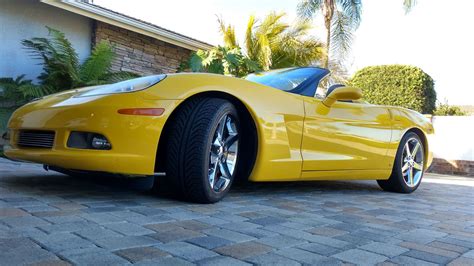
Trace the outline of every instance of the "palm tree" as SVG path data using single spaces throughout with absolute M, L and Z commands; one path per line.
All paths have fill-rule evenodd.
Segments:
M 417 1 L 415 0 L 404 0 L 403 5 L 406 13 L 410 12 L 413 7 L 415 6 Z
M 328 52 L 322 65 L 327 68 L 330 65 L 329 52 L 336 54 L 342 61 L 350 50 L 353 37 L 353 33 L 360 25 L 362 9 L 362 4 L 361 0 L 302 0 L 297 6 L 298 15 L 305 20 L 312 19 L 317 13 L 321 13 L 324 18 L 324 23 L 326 30 L 326 46 Z M 412 8 L 416 5 L 417 0 L 403 0 L 403 5 L 406 13 L 410 12 Z
M 47 27 L 48 29 L 50 38 L 34 38 L 22 41 L 22 45 L 25 47 L 32 57 L 42 61 L 43 71 L 38 78 L 40 82 L 39 85 L 23 87 L 21 90 L 25 97 L 40 97 L 52 93 L 79 87 L 106 84 L 137 77 L 138 75 L 127 72 L 111 72 L 110 68 L 115 55 L 112 47 L 107 42 L 102 42 L 96 45 L 91 54 L 82 65 L 79 62 L 78 56 L 72 45 L 66 37 L 61 31 Z
M 326 28 L 326 41 L 327 53 L 323 61 L 323 66 L 327 68 L 330 62 L 329 53 L 332 52 L 338 55 L 340 60 L 344 58 L 350 50 L 353 37 L 353 33 L 360 25 L 362 9 L 362 4 L 360 0 L 302 0 L 297 7 L 299 16 L 307 21 L 313 18 L 315 14 L 320 13 L 323 15 L 325 28 Z
M 301 21 L 291 26 L 281 20 L 287 15 L 284 13 L 276 13 L 272 12 L 263 19 L 260 23 L 254 16 L 250 16 L 247 26 L 244 44 L 246 48 L 246 52 L 249 59 L 256 62 L 261 66 L 263 70 L 268 70 L 274 68 L 309 65 L 321 59 L 324 54 L 324 48 L 321 42 L 308 34 L 312 26 L 307 21 Z M 230 25 L 226 26 L 222 19 L 219 19 L 220 30 L 223 37 L 225 46 L 230 48 L 239 46 L 235 34 L 234 28 Z

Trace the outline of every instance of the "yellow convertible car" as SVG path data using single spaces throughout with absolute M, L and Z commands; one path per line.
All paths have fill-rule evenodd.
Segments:
M 177 195 L 186 200 L 207 203 L 219 201 L 227 194 L 234 180 L 243 179 L 254 181 L 286 181 L 375 179 L 384 190 L 406 193 L 415 191 L 432 159 L 427 140 L 433 132 L 433 127 L 420 113 L 402 108 L 373 105 L 360 100 L 362 95 L 360 89 L 338 85 L 331 86 L 323 96 L 321 84 L 327 84 L 328 70 L 315 67 L 302 67 L 276 70 L 250 75 L 243 79 L 219 75 L 190 73 L 148 76 L 108 85 L 66 91 L 36 100 L 16 110 L 9 122 L 8 131 L 4 136 L 7 141 L 4 154 L 12 159 L 42 163 L 46 168 L 65 173 L 86 172 L 102 172 L 135 176 L 153 176 L 166 180 Z

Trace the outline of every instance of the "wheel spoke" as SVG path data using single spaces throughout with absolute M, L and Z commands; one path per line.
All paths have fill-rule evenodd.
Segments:
M 226 126 L 228 115 L 225 115 L 220 121 L 217 130 L 217 137 L 218 141 L 223 142 L 224 130 Z
M 405 145 L 405 150 L 407 154 L 407 155 L 411 155 L 410 146 L 409 148 L 408 140 Z
M 402 172 L 405 172 L 409 167 L 409 165 L 407 161 L 403 166 L 402 168 Z
M 212 189 L 214 188 L 215 181 L 217 176 L 217 170 L 220 164 L 220 163 L 218 159 L 214 161 L 213 165 L 210 170 L 209 177 L 209 183 Z
M 422 171 L 420 170 L 423 170 L 423 162 L 417 163 L 419 162 L 414 162 L 414 169 Z
M 227 138 L 224 143 L 224 147 L 228 148 L 227 149 L 233 145 L 238 139 L 238 135 L 236 134 L 234 135 L 232 135 Z
M 220 170 L 222 175 L 221 178 L 228 178 L 230 179 L 232 175 L 230 172 L 226 163 L 221 163 L 219 164 Z
M 415 157 L 417 153 L 419 148 L 420 148 L 420 143 L 417 141 L 414 148 L 413 149 L 412 153 L 411 151 L 411 156 L 414 158 Z
M 410 167 L 408 170 L 408 181 L 410 185 L 413 185 L 414 183 L 413 172 L 413 168 Z
M 210 149 L 210 158 L 208 180 L 209 178 L 210 188 L 215 192 L 222 192 L 228 187 L 231 182 L 238 154 L 237 155 L 238 148 L 239 134 L 236 122 L 233 116 L 226 114 L 219 120 Z
M 221 176 L 217 182 L 216 183 L 214 187 L 216 190 L 220 190 L 224 187 L 225 187 L 230 183 L 230 179 L 226 178 L 228 177 Z

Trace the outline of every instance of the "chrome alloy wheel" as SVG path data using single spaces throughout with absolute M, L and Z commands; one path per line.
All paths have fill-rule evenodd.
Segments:
M 412 187 L 417 186 L 420 181 L 423 174 L 423 168 L 424 164 L 423 162 L 424 156 L 422 147 L 419 140 L 415 138 L 410 138 L 406 143 L 402 155 L 402 163 L 401 167 L 403 178 L 407 186 Z
M 235 170 L 238 156 L 238 133 L 236 121 L 231 115 L 226 114 L 220 120 L 213 138 L 210 149 L 210 154 L 208 178 L 210 188 L 215 192 L 222 192 L 228 187 Z

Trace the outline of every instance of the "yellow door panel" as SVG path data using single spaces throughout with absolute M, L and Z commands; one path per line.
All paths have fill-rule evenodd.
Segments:
M 378 106 L 361 103 L 337 102 L 330 108 L 325 107 L 318 98 L 305 98 L 305 109 L 306 115 L 304 125 L 302 147 L 303 171 L 345 170 L 378 169 L 390 169 L 390 159 L 387 155 L 387 151 L 391 138 L 391 118 L 387 108 Z

